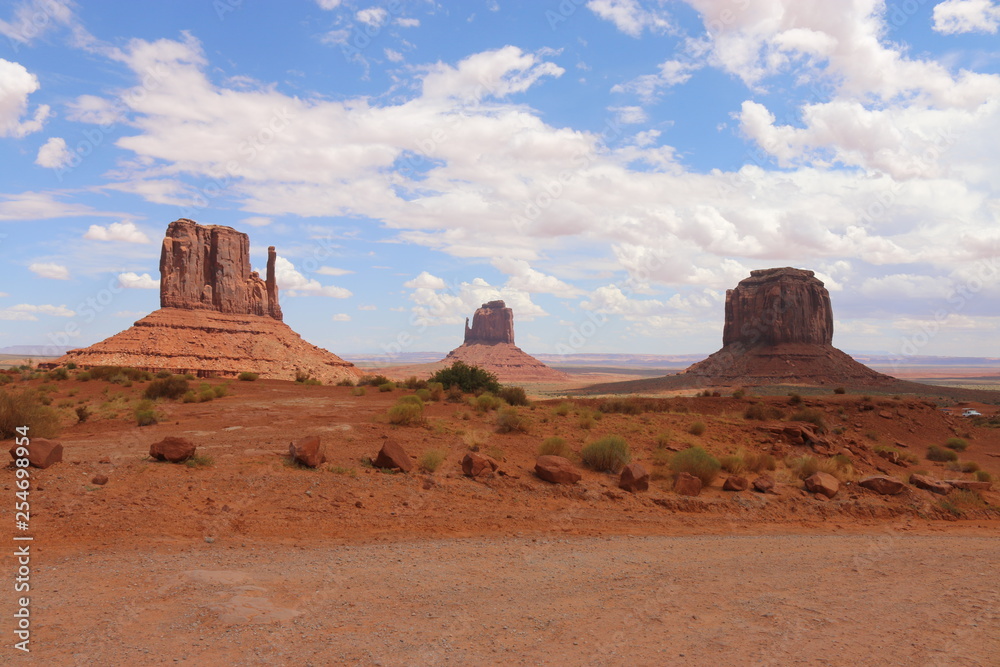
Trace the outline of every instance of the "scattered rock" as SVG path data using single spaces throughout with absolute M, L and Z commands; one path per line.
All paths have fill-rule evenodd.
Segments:
M 676 494 L 687 496 L 698 496 L 702 488 L 702 483 L 700 479 L 686 472 L 679 472 L 675 480 L 674 489 Z
M 971 480 L 963 480 L 957 479 L 955 480 L 944 480 L 945 483 L 955 488 L 964 490 L 983 491 L 988 491 L 993 487 L 991 482 Z
M 755 490 L 761 493 L 767 493 L 773 491 L 775 484 L 775 480 L 770 475 L 760 475 L 753 481 L 752 485 Z
M 899 452 L 890 450 L 882 450 L 876 453 L 880 457 L 896 465 L 903 467 L 908 467 L 908 465 L 904 459 L 900 456 Z
M 399 443 L 391 439 L 387 439 L 380 450 L 373 464 L 375 468 L 397 469 L 403 472 L 408 472 L 412 470 L 413 466 L 412 460 Z
M 872 490 L 883 495 L 896 495 L 902 492 L 906 485 L 902 481 L 886 476 L 870 476 L 858 482 L 859 486 Z
M 577 470 L 571 461 L 563 457 L 552 455 L 546 455 L 536 458 L 535 471 L 538 477 L 550 483 L 571 485 L 581 480 L 582 476 Z
M 106 485 L 110 479 L 105 475 L 99 474 L 92 478 L 91 483 L 100 486 Z
M 890 420 L 894 418 L 894 415 L 890 412 L 886 410 L 883 410 L 878 412 L 878 416 L 885 419 L 889 419 Z
M 182 462 L 194 456 L 196 451 L 196 446 L 188 439 L 169 436 L 150 446 L 150 456 L 158 460 L 176 463 Z
M 50 466 L 63 460 L 63 445 L 58 441 L 41 438 L 31 438 L 28 448 L 28 461 L 30 466 L 43 469 L 50 467 Z M 16 443 L 9 449 L 12 459 L 18 459 L 17 453 L 18 445 Z
M 647 470 L 639 463 L 630 463 L 624 467 L 621 473 L 618 486 L 622 489 L 631 493 L 635 493 L 648 490 L 650 476 Z
M 490 457 L 470 452 L 465 455 L 461 463 L 463 472 L 466 476 L 475 478 L 482 476 L 487 476 L 499 470 L 499 463 Z
M 734 476 L 727 477 L 723 485 L 723 490 L 728 491 L 744 491 L 748 489 L 749 485 L 748 479 L 742 476 Z
M 289 446 L 289 454 L 296 461 L 303 465 L 311 468 L 315 468 L 326 462 L 325 446 L 321 442 L 319 436 L 310 436 L 291 443 Z
M 941 495 L 946 495 L 953 488 L 950 484 L 940 481 L 918 474 L 912 474 L 910 478 L 911 483 L 919 488 Z
M 835 477 L 827 473 L 821 472 L 817 472 L 804 480 L 806 489 L 813 493 L 823 494 L 827 498 L 832 498 L 839 492 L 840 483 Z

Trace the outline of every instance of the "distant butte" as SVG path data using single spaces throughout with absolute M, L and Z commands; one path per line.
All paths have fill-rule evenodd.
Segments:
M 301 372 L 327 383 L 360 377 L 362 373 L 352 364 L 323 349 L 308 343 L 283 322 L 275 273 L 276 249 L 269 248 L 266 278 L 262 279 L 249 265 L 249 236 L 227 226 L 201 225 L 187 218 L 169 224 L 161 250 L 160 309 L 135 323 L 133 327 L 87 348 L 68 351 L 56 364 L 73 362 L 82 367 L 105 366 L 127 366 L 153 371 L 166 370 L 176 373 L 190 373 L 203 377 L 234 377 L 243 372 L 257 373 L 261 378 L 292 380 Z
M 568 379 L 568 375 L 552 368 L 524 352 L 514 344 L 513 312 L 501 299 L 482 304 L 475 312 L 470 325 L 466 319 L 464 343 L 449 353 L 443 361 L 448 364 L 459 360 L 485 369 L 496 374 L 501 382 L 561 382 Z

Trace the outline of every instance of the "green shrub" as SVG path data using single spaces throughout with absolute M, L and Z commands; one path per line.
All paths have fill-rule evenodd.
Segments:
M 428 384 L 426 380 L 420 380 L 415 376 L 411 376 L 405 380 L 404 384 L 407 389 L 414 390 L 425 388 Z
M 734 475 L 741 475 L 747 471 L 747 466 L 743 457 L 737 454 L 733 454 L 722 456 L 719 460 L 722 470 Z
M 746 395 L 746 391 L 741 388 L 736 390 L 732 393 L 732 397 L 738 399 L 743 399 Z
M 416 394 L 402 396 L 397 400 L 397 404 L 411 404 L 418 405 L 422 410 L 424 407 L 424 403 L 422 399 Z
M 993 482 L 993 477 L 989 472 L 982 470 L 977 470 L 975 473 L 975 477 L 976 481 L 985 482 Z
M 64 381 L 69 379 L 69 373 L 67 368 L 63 367 L 59 367 L 48 372 L 47 375 L 47 379 L 59 381 Z
M 381 384 L 377 387 L 379 391 L 385 393 L 394 391 L 396 387 L 395 383 L 390 382 L 386 382 Z
M 464 401 L 464 393 L 460 387 L 456 385 L 451 385 L 446 391 L 446 400 L 449 402 L 458 403 Z
M 527 406 L 529 403 L 524 387 L 508 385 L 502 387 L 498 395 L 503 400 L 511 406 Z
M 802 403 L 802 398 L 800 394 L 793 392 L 788 394 L 789 398 L 788 403 L 791 405 L 798 405 Z
M 545 439 L 540 445 L 537 452 L 538 456 L 549 455 L 554 455 L 569 458 L 572 456 L 572 451 L 563 438 L 557 436 L 553 436 Z
M 196 454 L 183 462 L 187 467 L 194 468 L 202 468 L 209 467 L 214 464 L 214 459 L 211 455 L 203 454 Z
M 603 413 L 614 413 L 630 415 L 637 415 L 644 412 L 644 406 L 642 401 L 632 398 L 611 398 L 604 401 L 599 405 L 598 410 Z
M 571 412 L 573 408 L 573 404 L 567 401 L 563 401 L 557 406 L 553 410 L 554 414 L 561 416 L 567 416 Z
M 423 402 L 427 402 L 431 401 L 431 391 L 426 388 L 417 389 L 414 395 L 419 398 Z
M 80 382 L 89 382 L 92 378 L 92 374 L 88 371 L 84 371 L 76 374 L 75 379 Z
M 153 376 L 150 372 L 128 367 L 112 366 L 100 366 L 89 369 L 90 374 L 93 379 L 103 380 L 111 382 L 113 378 L 118 378 L 117 384 L 123 384 L 127 381 L 146 381 L 151 380 Z
M 88 420 L 92 413 L 86 405 L 82 405 L 75 408 L 75 412 L 77 416 L 78 423 L 84 423 Z
M 323 384 L 321 380 L 314 378 L 308 373 L 297 369 L 295 377 L 295 382 L 309 386 L 318 386 Z
M 374 375 L 366 375 L 361 377 L 357 382 L 358 386 L 377 386 L 392 382 L 389 378 L 380 374 Z
M 958 437 L 951 437 L 946 440 L 945 445 L 949 449 L 960 452 L 964 451 L 969 447 L 968 443 L 965 439 Z
M 388 410 L 388 419 L 389 423 L 397 425 L 411 425 L 423 422 L 423 405 L 410 402 L 398 402 Z
M 488 392 L 476 396 L 473 402 L 477 411 L 482 412 L 487 412 L 491 410 L 495 410 L 501 407 L 502 403 L 501 399 Z
M 78 367 L 76 363 L 71 361 L 66 364 L 66 368 L 70 370 L 74 370 Z
M 807 478 L 820 471 L 819 461 L 816 457 L 805 455 L 804 456 L 792 457 L 786 460 L 786 464 L 798 478 L 803 479 Z
M 744 452 L 742 456 L 748 470 L 755 472 L 761 472 L 766 470 L 771 471 L 775 470 L 777 466 L 777 460 L 772 454 L 763 452 Z
M 701 447 L 695 446 L 677 453 L 671 458 L 670 467 L 675 474 L 685 472 L 699 478 L 704 486 L 708 486 L 713 482 L 721 468 L 721 462 Z
M 588 410 L 581 410 L 579 417 L 578 424 L 581 429 L 590 430 L 594 425 L 596 421 L 594 413 Z
M 468 365 L 461 361 L 455 361 L 451 366 L 438 371 L 430 378 L 430 382 L 438 382 L 447 387 L 458 386 L 464 393 L 472 393 L 478 391 L 488 391 L 496 394 L 500 392 L 501 386 L 495 374 L 473 365 Z
M 795 411 L 790 418 L 793 421 L 800 421 L 810 423 L 816 426 L 820 433 L 827 431 L 826 423 L 823 414 L 820 410 L 812 408 L 806 408 Z
M 842 395 L 846 393 L 846 389 L 843 387 L 838 387 L 833 390 L 834 394 Z
M 581 459 L 583 463 L 595 470 L 616 473 L 623 467 L 631 461 L 631 454 L 629 446 L 623 437 L 615 435 L 607 435 L 586 445 L 581 452 Z
M 221 398 L 225 397 L 229 395 L 229 387 L 225 383 L 220 385 L 216 385 L 212 390 L 216 398 Z
M 238 376 L 239 381 L 251 382 L 255 381 L 259 378 L 259 374 L 251 372 L 241 372 Z
M 210 402 L 216 398 L 215 393 L 210 389 L 206 389 L 199 392 L 198 399 L 200 403 Z
M 523 433 L 527 433 L 529 429 L 529 420 L 514 407 L 506 407 L 499 410 L 496 419 L 496 431 L 499 433 L 511 433 L 516 432 Z
M 689 433 L 696 436 L 700 436 L 704 434 L 706 430 L 706 426 L 704 422 L 699 421 L 692 423 L 688 430 Z
M 426 472 L 432 473 L 436 471 L 444 461 L 446 458 L 446 453 L 439 449 L 432 449 L 424 453 L 421 457 L 418 462 L 419 467 Z
M 20 435 L 16 429 L 25 426 L 29 427 L 28 437 L 52 438 L 59 433 L 59 420 L 58 413 L 53 409 L 42 404 L 39 393 L 32 390 L 18 391 L 14 390 L 0 391 L 0 440 L 12 439 Z
M 957 461 L 959 455 L 954 451 L 950 450 L 937 445 L 929 445 L 926 456 L 928 460 L 940 462 Z
M 155 373 L 154 377 L 158 379 L 164 379 L 168 378 L 172 376 L 172 372 L 165 370 L 161 370 Z
M 952 461 L 947 464 L 946 468 L 952 471 L 966 473 L 974 473 L 980 470 L 980 467 L 978 463 L 971 461 Z
M 152 425 L 158 423 L 158 415 L 155 410 L 153 402 L 147 399 L 139 402 L 135 408 L 134 415 L 138 426 L 142 427 Z
M 153 400 L 160 398 L 176 399 L 184 395 L 189 389 L 189 384 L 187 380 L 178 376 L 169 376 L 171 377 L 157 379 L 151 382 L 146 388 L 143 395 L 146 399 Z
M 189 390 L 181 397 L 181 401 L 186 404 L 198 402 L 198 395 L 194 390 Z
M 444 387 L 442 383 L 438 382 L 428 382 L 426 389 L 430 394 L 430 399 L 436 402 L 441 401 L 444 397 Z
M 784 415 L 783 411 L 776 407 L 762 403 L 754 403 L 746 407 L 744 414 L 745 419 L 750 420 L 761 420 L 759 421 L 782 419 Z
M 12 383 L 14 380 L 12 376 L 6 373 L 0 373 L 0 386 L 3 386 Z
M 353 396 L 358 396 L 358 397 L 366 395 L 366 388 L 363 386 L 353 387 L 351 394 Z

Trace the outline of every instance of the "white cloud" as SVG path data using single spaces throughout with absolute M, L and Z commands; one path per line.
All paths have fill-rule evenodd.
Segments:
M 444 280 L 423 270 L 417 277 L 404 283 L 403 286 L 407 288 L 414 289 L 443 290 L 447 288 L 447 284 Z
M 37 262 L 29 265 L 29 270 L 42 278 L 62 280 L 68 280 L 70 277 L 67 267 L 53 263 L 43 263 Z
M 399 52 L 388 48 L 384 48 L 384 53 L 387 59 L 392 62 L 402 62 L 404 58 L 403 54 Z
M 67 147 L 65 140 L 60 137 L 51 137 L 47 141 L 39 150 L 35 162 L 39 166 L 56 169 L 64 167 L 72 162 L 74 155 Z
M 0 309 L 0 320 L 15 321 L 38 321 L 36 315 L 41 314 L 56 317 L 73 317 L 77 314 L 64 306 L 20 304 L 4 309 Z
M 31 119 L 21 120 L 22 115 L 27 111 L 29 96 L 41 87 L 36 76 L 28 72 L 23 65 L 0 58 L 0 137 L 22 137 L 41 129 L 50 114 L 50 107 L 44 104 L 37 107 Z
M 671 26 L 665 15 L 654 10 L 643 9 L 636 0 L 590 0 L 586 6 L 601 18 L 612 22 L 621 31 L 633 37 L 639 37 L 645 28 L 658 32 L 665 31 Z
M 639 124 L 647 122 L 648 116 L 645 110 L 637 106 L 625 106 L 623 107 L 612 107 L 608 109 L 616 114 L 616 120 L 622 124 Z
M 945 34 L 954 34 L 974 32 L 981 32 L 995 34 L 1000 26 L 1000 5 L 990 0 L 945 0 L 934 7 L 933 13 L 934 23 L 933 27 L 935 31 Z
M 349 322 L 353 318 L 348 314 L 343 313 L 335 314 L 331 317 L 332 321 L 339 322 Z
M 0 194 L 0 221 L 14 221 L 37 220 L 74 217 L 101 217 L 118 214 L 112 212 L 99 211 L 78 203 L 65 203 L 58 200 L 56 193 L 28 191 L 16 194 Z
M 386 9 L 381 7 L 372 7 L 357 11 L 354 17 L 359 21 L 369 26 L 376 27 L 381 26 L 386 20 L 388 13 Z
M 419 27 L 420 23 L 419 19 L 411 18 L 397 18 L 394 22 L 395 25 L 406 28 Z
M 122 114 L 122 108 L 116 105 L 112 101 L 92 95 L 82 95 L 68 104 L 67 117 L 71 120 L 90 124 L 109 125 L 121 120 Z
M 160 281 L 155 279 L 148 273 L 144 273 L 140 275 L 133 272 L 120 273 L 118 277 L 119 284 L 123 287 L 129 289 L 160 289 Z
M 321 285 L 316 279 L 308 279 L 295 269 L 294 265 L 288 260 L 279 256 L 276 260 L 275 272 L 277 284 L 284 294 L 292 297 L 299 296 L 322 296 L 334 298 L 348 298 L 353 295 L 349 290 L 339 287 Z
M 429 325 L 452 324 L 460 324 L 484 303 L 496 300 L 503 300 L 513 310 L 516 321 L 529 321 L 547 314 L 543 309 L 531 301 L 530 293 L 507 286 L 497 287 L 480 278 L 476 278 L 469 282 L 463 282 L 444 293 L 429 287 L 416 287 L 409 298 L 416 304 L 412 309 L 416 319 Z
M 148 236 L 137 227 L 134 222 L 124 221 L 111 223 L 106 226 L 96 225 L 91 225 L 88 230 L 84 235 L 85 239 L 104 241 L 115 241 L 139 244 L 147 244 L 151 242 Z
M 340 276 L 352 274 L 354 273 L 354 271 L 340 268 L 323 266 L 317 269 L 316 273 L 320 275 L 335 276 Z
M 338 8 L 341 4 L 342 0 L 316 0 L 319 7 L 325 10 L 332 10 Z
M 271 225 L 273 221 L 272 218 L 260 216 L 253 216 L 251 217 L 240 219 L 240 223 L 254 227 L 263 227 Z
M 692 60 L 680 60 L 672 59 L 660 64 L 658 73 L 643 75 L 629 81 L 612 87 L 612 92 L 634 94 L 647 102 L 653 101 L 660 90 L 685 83 L 692 77 L 694 72 L 701 68 L 703 65 Z
M 544 274 L 530 267 L 527 261 L 509 258 L 503 258 L 492 261 L 495 267 L 509 276 L 505 288 L 531 293 L 547 293 L 563 297 L 573 297 L 582 294 L 582 290 L 572 286 L 553 276 Z
M 14 14 L 9 21 L 0 19 L 0 34 L 9 38 L 13 42 L 28 44 L 57 26 L 72 24 L 74 17 L 71 7 L 72 3 L 68 0 L 29 0 L 17 3 L 14 7 Z
M 357 310 L 366 311 L 375 311 L 378 309 L 377 306 L 373 305 L 359 305 Z

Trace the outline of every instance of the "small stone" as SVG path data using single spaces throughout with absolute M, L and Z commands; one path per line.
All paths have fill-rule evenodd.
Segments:
M 887 476 L 871 476 L 858 481 L 858 485 L 883 495 L 896 495 L 902 492 L 905 487 L 903 482 Z
M 767 493 L 773 490 L 775 483 L 773 477 L 766 475 L 761 475 L 753 481 L 752 485 L 755 490 L 761 493 Z
M 169 436 L 150 446 L 150 456 L 158 460 L 176 463 L 182 462 L 194 456 L 196 451 L 196 446 L 187 439 Z
M 569 460 L 563 457 L 552 455 L 546 455 L 536 458 L 535 471 L 537 476 L 546 481 L 557 484 L 571 485 L 574 484 L 582 479 L 582 475 Z
M 92 478 L 91 483 L 100 486 L 106 485 L 110 479 L 105 475 L 99 474 Z
M 305 466 L 311 468 L 315 468 L 327 461 L 326 458 L 325 448 L 318 436 L 310 436 L 293 442 L 289 446 L 289 453 L 292 459 Z
M 408 472 L 412 470 L 413 464 L 409 456 L 399 443 L 391 439 L 387 439 L 378 454 L 374 463 L 375 468 L 393 469 L 397 469 L 403 472 Z
M 749 486 L 749 482 L 746 477 L 732 475 L 726 479 L 723 486 L 723 490 L 728 491 L 745 491 Z
M 827 498 L 833 498 L 839 490 L 840 483 L 836 478 L 827 473 L 822 472 L 818 472 L 805 479 L 805 488 L 809 491 L 813 493 L 821 494 Z
M 463 472 L 466 476 L 475 478 L 483 476 L 488 476 L 499 470 L 499 465 L 495 460 L 490 457 L 471 452 L 464 456 L 461 464 Z

